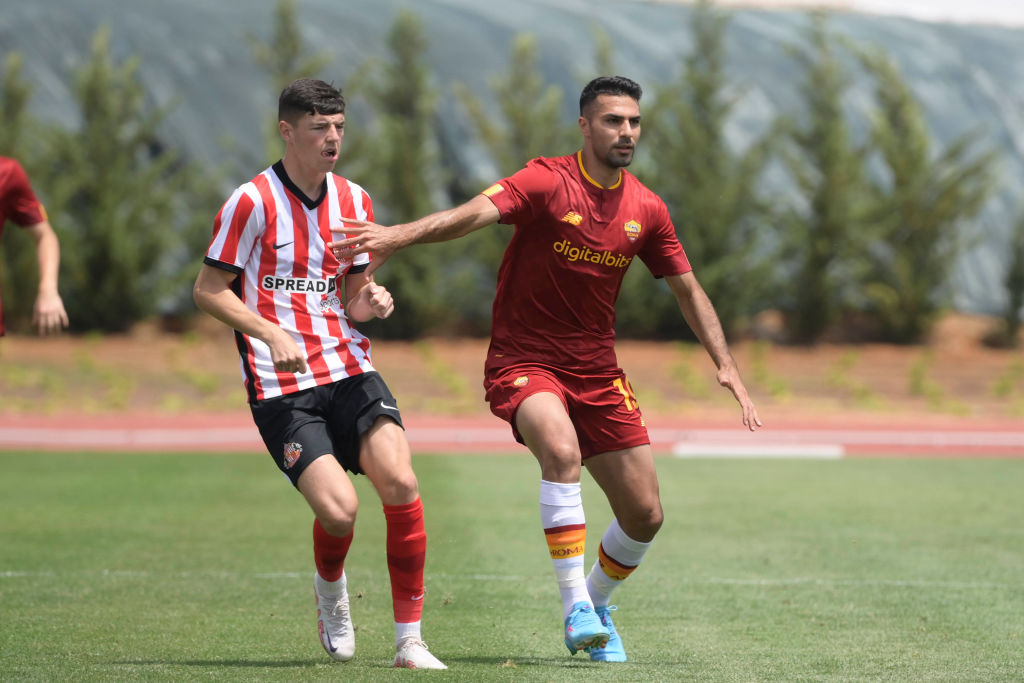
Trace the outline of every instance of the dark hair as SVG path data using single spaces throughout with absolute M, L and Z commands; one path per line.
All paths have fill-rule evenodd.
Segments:
M 296 80 L 284 88 L 279 97 L 278 120 L 284 120 L 293 124 L 300 118 L 306 114 L 320 114 L 324 115 L 345 114 L 345 101 L 340 89 L 321 80 L 304 78 Z
M 642 95 L 641 85 L 626 77 L 618 76 L 603 76 L 591 80 L 584 88 L 580 96 L 580 116 L 584 115 L 584 109 L 593 102 L 601 95 L 627 96 L 639 102 Z

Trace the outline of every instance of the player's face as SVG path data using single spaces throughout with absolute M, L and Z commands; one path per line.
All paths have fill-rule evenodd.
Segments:
M 595 158 L 605 163 L 612 168 L 626 167 L 631 163 L 641 131 L 641 118 L 638 102 L 629 96 L 599 95 L 579 121 L 582 133 Z
M 287 122 L 281 122 L 281 133 L 289 148 L 289 154 L 293 154 L 303 167 L 327 173 L 333 169 L 338 160 L 344 132 L 345 117 L 341 113 L 332 115 L 318 114 L 306 114 L 293 125 Z

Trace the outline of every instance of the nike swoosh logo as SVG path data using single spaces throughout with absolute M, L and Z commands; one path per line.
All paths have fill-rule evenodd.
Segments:
M 333 645 L 329 632 L 327 632 L 323 624 L 322 619 L 318 624 L 321 635 L 326 637 L 327 641 L 326 645 L 326 649 L 330 652 L 337 652 L 337 647 Z
M 423 599 L 424 595 L 422 594 L 420 595 L 411 597 L 411 600 L 414 601 L 419 601 Z
M 275 250 L 277 250 L 284 247 L 294 243 L 294 239 L 292 241 L 280 244 L 273 244 L 272 247 Z
M 397 406 L 390 406 L 385 404 L 383 400 L 381 401 L 380 402 L 380 406 L 385 409 L 389 410 L 393 410 L 397 411 L 398 410 Z

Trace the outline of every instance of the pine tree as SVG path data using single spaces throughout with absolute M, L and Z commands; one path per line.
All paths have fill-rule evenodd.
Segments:
M 413 220 L 431 212 L 438 203 L 433 193 L 445 183 L 438 161 L 433 119 L 436 107 L 436 93 L 431 83 L 424 55 L 428 45 L 421 21 L 411 12 L 403 10 L 397 16 L 389 31 L 387 41 L 391 56 L 387 62 L 367 62 L 350 82 L 350 91 L 366 98 L 374 114 L 371 126 L 349 126 L 342 161 L 348 170 L 345 175 L 364 186 L 373 199 L 376 219 L 383 224 Z M 406 337 L 449 329 L 457 320 L 447 298 L 459 295 L 446 289 L 444 274 L 452 247 L 447 243 L 405 249 L 392 257 L 375 277 L 393 293 L 397 312 L 386 323 L 374 324 L 378 335 Z
M 295 0 L 278 0 L 275 5 L 272 35 L 268 42 L 250 33 L 246 37 L 255 62 L 270 75 L 274 93 L 279 93 L 289 84 L 299 78 L 314 78 L 330 61 L 330 56 L 323 52 L 307 55 L 299 23 Z M 266 128 L 265 164 L 269 165 L 280 158 L 282 146 L 275 109 Z
M 75 72 L 75 93 L 82 123 L 79 130 L 56 130 L 48 141 L 42 185 L 48 189 L 50 221 L 61 230 L 63 267 L 61 289 L 73 328 L 121 332 L 140 319 L 150 317 L 185 300 L 199 264 L 194 254 L 201 253 L 219 202 L 204 174 L 187 164 L 156 135 L 167 110 L 147 108 L 135 57 L 116 65 L 109 56 L 110 31 L 101 28 L 93 37 L 91 58 Z
M 564 92 L 559 86 L 548 84 L 540 68 L 537 39 L 529 34 L 520 34 L 513 39 L 507 72 L 489 79 L 490 90 L 488 100 L 497 104 L 497 116 L 485 103 L 485 99 L 463 84 L 454 84 L 454 90 L 481 143 L 495 163 L 500 177 L 506 177 L 521 169 L 531 158 L 569 153 L 578 145 L 578 127 L 564 124 Z M 469 292 L 458 302 L 461 330 L 471 334 L 487 334 L 490 322 L 490 310 L 496 287 L 496 273 L 512 233 L 508 225 L 479 230 L 454 244 L 452 274 L 461 292 Z M 475 179 L 474 195 L 497 178 Z
M 1001 345 L 1010 348 L 1018 348 L 1020 344 L 1020 332 L 1024 307 L 1024 209 L 1022 209 L 1010 238 L 1008 253 L 1007 271 L 1004 281 L 1007 292 L 1007 303 L 1003 316 L 1003 326 Z
M 837 42 L 828 29 L 826 15 L 814 12 L 807 36 L 809 45 L 791 50 L 804 75 L 801 89 L 806 115 L 800 124 L 784 118 L 780 123 L 787 131 L 791 145 L 783 151 L 783 158 L 797 186 L 801 207 L 788 209 L 782 218 L 782 261 L 789 270 L 786 308 L 788 332 L 792 340 L 801 343 L 814 343 L 840 316 L 852 300 L 864 266 L 865 242 L 871 238 L 864 230 L 866 210 L 865 150 L 854 145 L 844 113 L 843 96 L 850 78 L 834 48 Z
M 654 105 L 645 119 L 644 146 L 650 149 L 650 184 L 667 203 L 680 240 L 702 284 L 716 308 L 726 333 L 730 335 L 742 327 L 763 292 L 770 275 L 764 257 L 759 255 L 759 216 L 765 213 L 764 203 L 759 199 L 756 185 L 771 148 L 768 136 L 741 153 L 731 151 L 724 130 L 737 99 L 730 96 L 725 69 L 725 35 L 727 15 L 714 11 L 710 2 L 699 2 L 690 17 L 695 46 L 685 58 L 679 81 L 656 88 Z M 646 270 L 638 265 L 624 289 L 619 310 L 619 328 L 624 334 L 650 331 L 663 335 L 692 337 L 670 294 L 651 297 L 653 284 Z
M 543 73 L 539 67 L 539 57 L 536 38 L 527 34 L 520 34 L 514 38 L 506 74 L 490 79 L 491 91 L 501 117 L 494 117 L 487 109 L 482 100 L 464 85 L 458 84 L 455 89 L 460 102 L 467 112 L 482 143 L 496 163 L 501 176 L 511 175 L 531 159 L 540 156 L 551 156 L 568 153 L 578 145 L 578 127 L 564 125 L 564 93 L 559 86 L 547 84 Z
M 876 224 L 881 233 L 872 246 L 869 269 L 863 288 L 869 314 L 878 326 L 882 341 L 912 343 L 922 341 L 946 302 L 952 269 L 965 241 L 960 232 L 966 220 L 976 215 L 993 189 L 994 150 L 971 154 L 978 137 L 967 133 L 951 143 L 939 154 L 935 153 L 921 107 L 891 60 L 881 52 L 857 51 L 861 62 L 874 80 L 878 108 L 873 120 L 872 141 L 885 166 L 885 178 L 873 183 Z
M 31 95 L 32 88 L 21 76 L 23 58 L 21 54 L 12 52 L 7 55 L 4 61 L 3 75 L 0 84 L 0 155 L 16 158 L 24 165 L 28 164 L 26 156 L 25 134 L 27 130 L 27 105 Z

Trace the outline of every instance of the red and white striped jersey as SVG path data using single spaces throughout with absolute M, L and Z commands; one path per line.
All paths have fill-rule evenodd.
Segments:
M 242 374 L 250 402 L 280 396 L 374 370 L 369 353 L 370 342 L 351 326 L 344 311 L 340 286 L 346 274 L 362 272 L 371 259 L 365 253 L 341 262 L 325 245 L 334 239 L 329 227 L 341 225 L 341 217 L 374 220 L 370 196 L 357 184 L 330 172 L 326 176 L 326 192 L 318 199 L 309 199 L 293 183 L 279 161 L 234 191 L 218 214 L 204 263 L 238 274 L 232 288 L 250 310 L 286 330 L 305 353 L 308 367 L 305 373 L 279 372 L 275 370 L 268 346 L 260 340 L 236 331 Z

